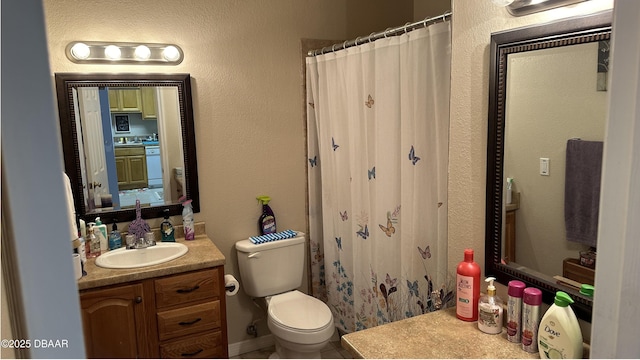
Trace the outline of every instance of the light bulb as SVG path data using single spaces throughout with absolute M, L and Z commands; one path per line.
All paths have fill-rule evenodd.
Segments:
M 180 57 L 180 53 L 178 49 L 174 46 L 168 46 L 163 50 L 162 54 L 164 58 L 168 61 L 177 61 Z
M 140 45 L 135 48 L 134 55 L 136 59 L 141 60 L 147 60 L 150 58 L 151 52 L 149 48 L 144 45 Z
M 83 60 L 88 58 L 90 54 L 90 47 L 83 43 L 77 43 L 72 46 L 71 50 L 71 54 L 74 58 L 79 60 Z
M 105 48 L 104 52 L 106 57 L 111 60 L 115 60 L 120 59 L 121 55 L 121 51 L 120 48 L 114 45 L 110 45 Z
M 492 1 L 495 5 L 502 6 L 507 6 L 514 2 L 514 0 L 492 0 Z

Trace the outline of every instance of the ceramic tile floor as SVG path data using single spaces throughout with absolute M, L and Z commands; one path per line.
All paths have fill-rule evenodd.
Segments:
M 337 331 L 336 331 L 330 341 L 321 352 L 321 359 L 352 359 L 351 355 L 349 354 L 347 350 L 343 349 L 340 342 L 340 336 Z M 275 346 L 271 346 L 266 348 L 250 352 L 233 357 L 230 359 L 268 359 L 271 354 L 275 351 Z

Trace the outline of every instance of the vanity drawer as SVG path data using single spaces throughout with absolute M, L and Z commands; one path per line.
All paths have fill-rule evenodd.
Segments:
M 220 309 L 220 301 L 217 300 L 200 304 L 157 313 L 158 332 L 160 341 L 197 332 L 218 328 L 221 326 Z
M 226 356 L 225 345 L 222 340 L 222 332 L 211 332 L 181 340 L 167 342 L 160 345 L 160 358 L 225 358 Z
M 220 289 L 218 268 L 215 268 L 202 271 L 155 280 L 156 303 L 158 308 L 181 304 L 192 301 L 201 300 L 220 296 Z

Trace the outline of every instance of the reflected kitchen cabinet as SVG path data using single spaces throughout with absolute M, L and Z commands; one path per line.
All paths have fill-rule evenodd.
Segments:
M 148 119 L 153 120 L 157 119 L 156 91 L 156 87 L 141 87 L 142 112 L 142 119 Z
M 110 112 L 142 112 L 142 96 L 140 88 L 126 88 L 122 89 L 109 89 L 109 96 Z
M 148 187 L 147 168 L 145 150 L 144 146 L 133 146 L 129 147 L 116 147 L 115 152 L 115 159 L 118 182 L 118 188 L 121 190 L 125 190 Z

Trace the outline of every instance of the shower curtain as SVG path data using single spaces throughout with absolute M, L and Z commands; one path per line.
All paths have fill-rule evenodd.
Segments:
M 447 271 L 447 182 L 450 70 L 450 22 L 446 21 L 396 36 L 306 59 L 307 91 L 309 215 L 313 295 L 327 302 L 333 313 L 336 327 L 348 333 L 436 310 L 453 303 L 455 280 Z

